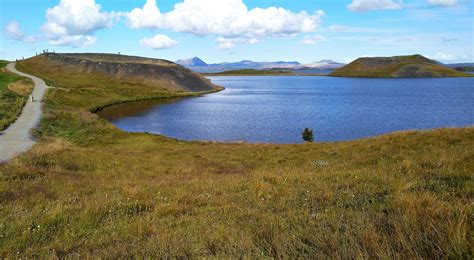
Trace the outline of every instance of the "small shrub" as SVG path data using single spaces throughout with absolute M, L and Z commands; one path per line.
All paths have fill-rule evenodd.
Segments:
M 309 128 L 305 128 L 302 134 L 302 137 L 304 141 L 309 142 L 313 142 L 314 140 L 313 130 Z

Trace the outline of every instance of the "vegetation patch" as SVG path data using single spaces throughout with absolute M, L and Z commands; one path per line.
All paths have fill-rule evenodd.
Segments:
M 29 79 L 22 77 L 18 76 L 7 71 L 5 67 L 9 63 L 6 61 L 0 61 L 0 131 L 4 130 L 12 123 L 13 123 L 20 114 L 23 108 L 27 101 L 28 97 L 31 92 L 33 88 L 33 83 Z

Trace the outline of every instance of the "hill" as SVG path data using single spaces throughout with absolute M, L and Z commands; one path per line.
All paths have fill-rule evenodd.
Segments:
M 192 57 L 194 58 L 187 59 L 183 59 L 176 61 L 176 63 L 183 66 L 196 67 L 206 67 L 209 65 L 198 57 Z
M 193 92 L 212 91 L 220 88 L 212 84 L 209 80 L 190 70 L 182 66 L 166 60 L 123 55 L 90 53 L 80 54 L 66 54 L 46 53 L 26 60 L 21 62 L 20 66 L 31 68 L 35 71 L 47 76 L 47 81 L 50 74 L 52 79 L 54 74 L 67 75 L 70 77 L 78 77 L 78 80 L 94 79 L 101 82 L 106 82 L 111 85 L 126 84 L 133 86 L 139 86 L 175 92 Z
M 427 58 L 421 55 L 411 55 L 409 56 L 379 57 L 368 57 L 360 58 L 337 70 L 330 74 L 330 76 L 351 77 L 362 77 L 385 78 L 396 78 L 445 77 L 458 77 L 471 76 L 471 75 L 451 69 L 433 60 Z
M 322 60 L 307 64 L 302 65 L 301 68 L 308 69 L 324 69 L 322 70 L 331 69 L 337 69 L 342 67 L 346 64 L 335 62 L 336 61 L 325 59 L 327 60 Z

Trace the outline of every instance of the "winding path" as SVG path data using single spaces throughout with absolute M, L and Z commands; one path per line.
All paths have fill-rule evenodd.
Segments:
M 7 65 L 7 69 L 12 72 L 19 75 L 30 78 L 34 83 L 34 88 L 32 94 L 34 98 L 34 101 L 29 97 L 27 102 L 24 107 L 21 114 L 14 123 L 9 126 L 6 130 L 0 132 L 0 162 L 8 160 L 19 154 L 28 150 L 36 143 L 31 134 L 31 130 L 38 124 L 42 113 L 42 101 L 45 91 L 48 87 L 43 80 L 37 77 L 20 72 L 16 70 L 15 65 L 17 63 L 11 63 Z

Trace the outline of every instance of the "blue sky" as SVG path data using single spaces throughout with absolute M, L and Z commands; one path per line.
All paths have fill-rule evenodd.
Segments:
M 418 53 L 447 63 L 462 62 L 474 62 L 474 5 L 472 0 L 309 0 L 142 0 L 2 0 L 0 4 L 1 21 L 0 58 L 9 60 L 31 56 L 43 49 L 54 50 L 58 52 L 101 52 L 130 54 L 174 60 L 199 56 L 208 63 L 249 59 L 256 61 L 297 61 L 308 63 L 323 59 L 331 59 L 342 62 L 348 62 L 360 56 L 388 56 Z

